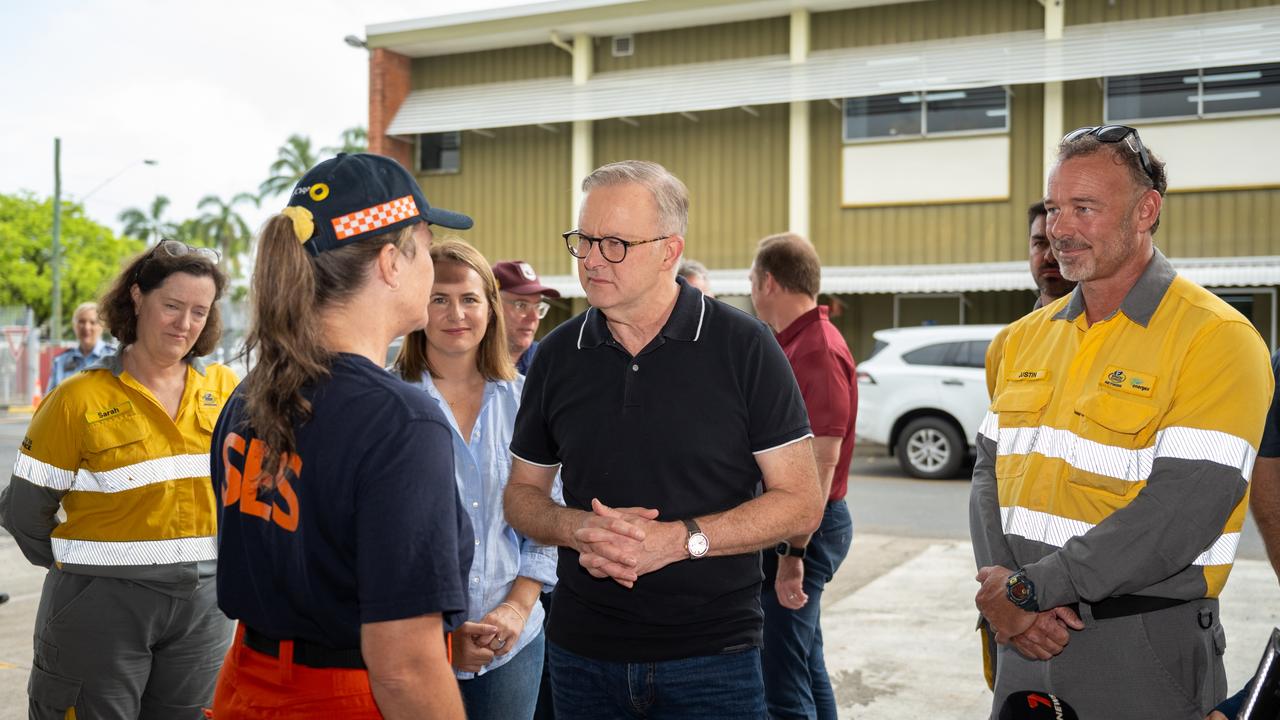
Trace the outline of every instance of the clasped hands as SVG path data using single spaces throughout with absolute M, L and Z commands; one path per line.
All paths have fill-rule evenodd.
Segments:
M 467 621 L 452 633 L 452 664 L 458 671 L 477 672 L 496 658 L 509 653 L 514 649 L 525 625 L 525 617 L 503 604 L 496 607 L 477 622 Z
M 1058 607 L 1039 612 L 1029 612 L 1014 605 L 1007 597 L 1006 584 L 1013 571 L 999 566 L 988 566 L 980 569 L 975 579 L 982 584 L 975 598 L 975 604 L 994 633 L 998 644 L 1011 644 L 1020 654 L 1032 659 L 1047 660 L 1062 652 L 1071 639 L 1067 629 L 1082 630 L 1084 625 L 1075 612 L 1068 607 Z
M 680 523 L 657 521 L 659 510 L 639 507 L 612 508 L 593 498 L 591 512 L 584 514 L 582 524 L 573 533 L 574 547 L 580 554 L 579 564 L 595 578 L 610 578 L 626 588 L 632 588 L 640 576 L 660 569 L 684 556 L 684 546 L 680 539 L 687 535 Z

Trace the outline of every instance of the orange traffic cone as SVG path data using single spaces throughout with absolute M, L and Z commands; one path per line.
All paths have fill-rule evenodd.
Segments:
M 42 400 L 42 389 L 40 383 L 35 381 L 31 404 L 33 408 L 38 408 Z

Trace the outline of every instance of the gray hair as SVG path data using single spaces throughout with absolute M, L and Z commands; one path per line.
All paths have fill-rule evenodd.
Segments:
M 650 191 L 658 208 L 661 232 L 682 235 L 687 231 L 688 215 L 688 191 L 683 182 L 658 163 L 639 160 L 626 160 L 604 165 L 594 171 L 584 179 L 581 188 L 585 195 L 597 188 L 634 183 L 643 186 Z
M 98 310 L 98 303 L 91 301 L 87 301 L 78 305 L 72 315 L 73 319 L 79 316 L 83 312 L 87 310 L 93 310 L 96 314 Z
M 683 259 L 678 269 L 678 275 L 685 278 L 696 277 L 708 278 L 708 270 L 702 263 L 696 260 L 688 259 Z
M 1137 189 L 1155 189 L 1163 198 L 1167 190 L 1167 176 L 1165 164 L 1149 147 L 1145 145 L 1152 170 L 1151 176 L 1143 169 L 1140 155 L 1132 142 L 1142 142 L 1135 136 L 1131 136 L 1119 143 L 1104 143 L 1094 136 L 1086 135 L 1071 141 L 1063 140 L 1059 143 L 1057 160 L 1059 164 L 1076 157 L 1085 157 L 1100 153 L 1110 153 L 1114 161 L 1126 168 L 1132 184 Z M 1160 225 L 1160 215 L 1158 214 L 1150 230 L 1153 236 Z

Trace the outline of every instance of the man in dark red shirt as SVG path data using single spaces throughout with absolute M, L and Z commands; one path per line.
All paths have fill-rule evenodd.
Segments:
M 854 360 L 841 333 L 829 320 L 829 308 L 817 305 L 821 268 L 817 252 L 807 239 L 791 232 L 767 237 L 761 241 L 751 271 L 751 297 L 758 316 L 774 330 L 795 375 L 808 412 L 820 478 L 828 499 L 821 525 L 812 536 L 796 536 L 763 553 L 765 576 L 761 601 L 765 617 L 762 663 L 770 718 L 836 719 L 836 703 L 824 662 L 820 615 L 820 596 L 849 551 L 853 523 L 845 501 L 857 410 L 857 389 Z

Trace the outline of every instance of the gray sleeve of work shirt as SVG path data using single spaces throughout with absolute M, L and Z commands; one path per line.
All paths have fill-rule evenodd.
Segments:
M 49 568 L 54 562 L 50 536 L 59 523 L 56 514 L 64 492 L 40 486 L 14 475 L 5 489 L 0 494 L 0 525 L 12 535 L 23 553 L 32 564 Z
M 983 431 L 995 433 L 994 415 L 989 413 L 977 438 L 977 458 L 973 472 L 969 502 L 969 522 L 971 539 L 977 568 L 996 565 L 1013 569 L 1016 562 L 1003 532 L 995 472 L 997 444 L 995 439 L 986 435 Z

